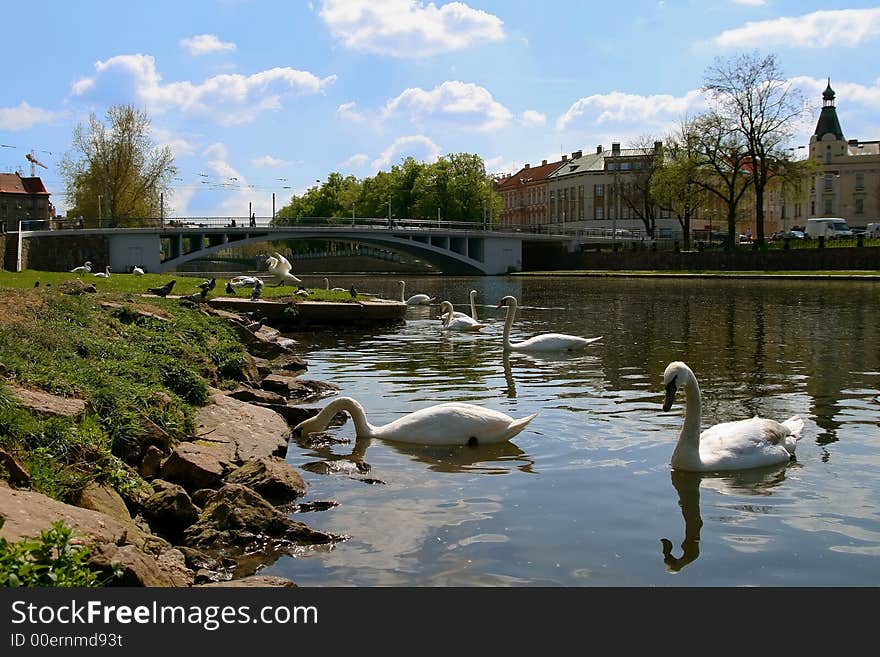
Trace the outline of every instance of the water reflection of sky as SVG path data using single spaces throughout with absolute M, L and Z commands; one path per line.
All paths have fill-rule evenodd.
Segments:
M 875 585 L 879 584 L 880 509 L 880 353 L 865 346 L 877 344 L 880 324 L 874 285 L 693 281 L 462 279 L 442 277 L 407 281 L 407 287 L 452 301 L 458 310 L 467 311 L 467 291 L 477 289 L 478 316 L 490 325 L 478 334 L 441 333 L 436 308 L 409 309 L 406 326 L 367 335 L 343 332 L 295 337 L 308 349 L 308 377 L 332 382 L 365 405 L 370 422 L 381 425 L 417 408 L 452 399 L 477 403 L 520 417 L 538 411 L 538 417 L 510 443 L 494 452 L 413 448 L 373 441 L 362 456 L 384 485 L 368 485 L 351 477 L 306 473 L 310 499 L 335 499 L 340 506 L 301 517 L 313 526 L 353 536 L 327 553 L 278 561 L 271 569 L 307 585 L 723 585 Z M 670 480 L 669 459 L 682 422 L 681 399 L 668 414 L 660 411 L 662 369 L 676 358 L 691 364 L 703 391 L 703 425 L 759 414 L 781 420 L 798 412 L 807 420 L 796 463 L 784 468 L 780 477 L 699 477 L 697 487 Z M 581 354 L 562 357 L 502 353 L 503 309 L 494 308 L 502 295 L 515 293 L 521 302 L 512 338 L 552 331 L 604 338 Z M 681 546 L 689 535 L 685 500 L 695 500 L 701 524 L 697 557 Z M 316 454 L 292 445 L 287 459 L 296 466 L 313 459 Z M 380 289 L 385 282 L 376 277 L 361 285 L 339 276 L 338 285 Z M 351 422 L 330 432 L 353 439 Z M 334 455 L 352 451 L 353 444 L 332 446 Z M 665 558 L 660 538 L 672 545 Z

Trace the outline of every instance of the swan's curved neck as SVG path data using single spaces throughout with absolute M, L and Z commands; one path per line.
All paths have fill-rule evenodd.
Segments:
M 361 405 L 354 399 L 347 397 L 342 397 L 333 400 L 324 407 L 313 420 L 314 425 L 321 427 L 321 431 L 326 427 L 335 415 L 341 411 L 347 411 L 351 417 L 356 429 L 356 436 L 360 438 L 374 438 L 377 430 L 367 420 L 365 411 Z
M 470 307 L 471 317 L 475 320 L 477 320 L 477 316 L 475 308 L 475 301 L 476 291 L 473 289 L 470 293 Z
M 701 392 L 696 378 L 692 372 L 688 369 L 683 386 L 685 390 L 685 417 L 678 441 L 672 457 L 672 462 L 676 463 L 687 454 L 699 459 L 699 445 L 701 429 Z
M 504 350 L 510 350 L 512 347 L 510 340 L 510 333 L 516 311 L 517 306 L 515 301 L 511 300 L 507 304 L 507 309 L 502 343 Z
M 328 290 L 330 289 L 329 279 L 325 277 L 324 279 L 325 285 L 325 289 Z

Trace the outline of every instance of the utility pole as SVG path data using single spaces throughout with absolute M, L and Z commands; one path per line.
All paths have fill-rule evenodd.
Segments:
M 275 197 L 275 193 L 273 191 L 272 196 L 272 218 L 274 221 L 276 213 Z
M 160 192 L 160 227 L 164 226 L 164 192 Z

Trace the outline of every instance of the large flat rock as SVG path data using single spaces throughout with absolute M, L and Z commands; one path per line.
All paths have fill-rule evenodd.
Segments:
M 38 390 L 32 390 L 12 385 L 8 389 L 21 405 L 35 412 L 48 415 L 75 417 L 83 413 L 86 408 L 86 403 L 79 399 L 62 397 Z
M 212 398 L 213 403 L 198 409 L 196 418 L 197 422 L 196 435 L 207 444 L 226 444 L 234 446 L 236 460 L 240 463 L 255 458 L 286 455 L 288 441 L 291 437 L 291 430 L 283 417 L 271 409 L 240 401 L 221 393 L 215 393 Z

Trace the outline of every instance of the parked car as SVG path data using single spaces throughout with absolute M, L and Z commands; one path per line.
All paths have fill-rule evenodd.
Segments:
M 852 237 L 853 233 L 844 218 L 833 217 L 831 218 L 818 218 L 808 219 L 805 233 L 812 237 L 823 237 L 827 238 L 844 237 Z
M 866 238 L 880 238 L 880 222 L 873 222 L 867 224 L 865 234 Z

